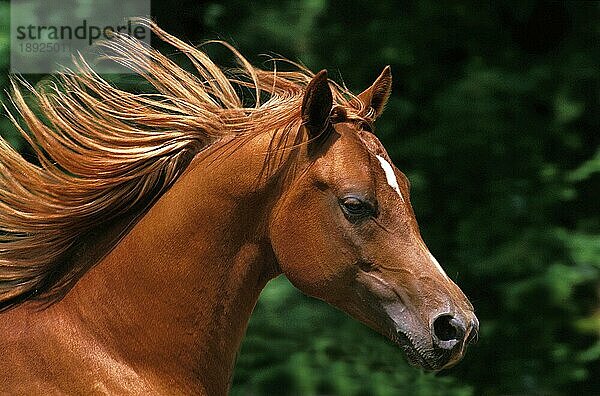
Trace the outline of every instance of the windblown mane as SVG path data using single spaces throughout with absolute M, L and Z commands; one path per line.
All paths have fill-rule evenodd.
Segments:
M 238 60 L 240 68 L 226 72 L 215 64 L 202 50 L 187 44 L 157 27 L 151 20 L 141 20 L 156 36 L 185 54 L 196 69 L 195 73 L 188 72 L 151 47 L 128 36 L 120 35 L 102 44 L 111 51 L 110 58 L 134 71 L 150 82 L 158 93 L 138 94 L 120 90 L 95 73 L 82 58 L 78 59 L 75 72 L 63 72 L 36 90 L 22 80 L 12 79 L 12 103 L 17 115 L 7 110 L 8 116 L 37 155 L 39 166 L 28 162 L 0 138 L 0 311 L 28 300 L 51 302 L 61 297 L 92 263 L 73 259 L 73 253 L 87 236 L 118 218 L 129 216 L 134 222 L 181 175 L 194 155 L 225 136 L 252 136 L 268 130 L 298 130 L 302 124 L 300 112 L 303 93 L 313 74 L 305 68 L 288 61 L 297 70 L 285 72 L 269 71 L 254 67 L 229 44 L 221 42 Z M 350 92 L 331 81 L 335 103 L 347 108 L 351 117 L 364 111 Z M 240 92 L 244 89 L 254 90 L 254 106 L 244 106 Z M 26 102 L 22 87 L 30 92 L 37 112 Z

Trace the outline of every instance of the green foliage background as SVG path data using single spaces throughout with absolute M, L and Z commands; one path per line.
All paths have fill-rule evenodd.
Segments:
M 425 241 L 447 271 L 473 301 L 481 323 L 481 340 L 458 366 L 441 374 L 426 374 L 408 366 L 399 350 L 380 336 L 323 303 L 304 297 L 282 277 L 270 283 L 256 307 L 236 367 L 231 395 L 289 394 L 294 395 L 413 395 L 600 394 L 600 196 L 599 106 L 600 94 L 600 2 L 513 1 L 493 2 L 423 0 L 400 2 L 375 2 L 326 0 L 201 2 L 184 0 L 174 3 L 154 0 L 153 15 L 164 29 L 195 43 L 217 37 L 231 42 L 257 64 L 265 60 L 257 55 L 273 52 L 304 63 L 313 70 L 328 68 L 332 77 L 358 92 L 370 84 L 384 65 L 391 64 L 394 76 L 394 92 L 384 115 L 378 123 L 378 133 L 394 161 L 412 180 L 412 199 Z M 9 64 L 8 3 L 0 3 L 0 67 L 0 85 L 6 88 Z M 1 135 L 18 147 L 24 147 L 4 117 L 0 121 Z

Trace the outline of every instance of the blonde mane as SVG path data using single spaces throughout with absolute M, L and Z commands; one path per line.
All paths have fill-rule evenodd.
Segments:
M 175 182 L 195 155 L 225 136 L 251 136 L 270 130 L 298 130 L 301 125 L 301 106 L 304 89 L 314 74 L 305 68 L 285 60 L 295 66 L 295 71 L 280 72 L 263 70 L 253 66 L 228 43 L 219 42 L 233 53 L 241 67 L 226 71 L 216 65 L 202 50 L 185 43 L 157 27 L 151 20 L 140 20 L 159 38 L 185 54 L 195 68 L 195 73 L 188 72 L 156 50 L 130 37 L 122 35 L 102 43 L 111 53 L 110 58 L 134 71 L 150 82 L 157 92 L 152 94 L 130 93 L 117 88 L 95 73 L 83 59 L 78 59 L 75 72 L 65 72 L 36 89 L 21 80 L 12 79 L 12 102 L 16 115 L 7 110 L 8 116 L 36 153 L 39 166 L 28 162 L 0 138 L 0 310 L 7 309 L 27 300 L 54 300 L 60 297 L 90 265 L 76 264 L 72 252 L 85 237 L 120 217 L 139 218 L 151 204 Z M 358 117 L 363 110 L 359 101 L 344 88 L 330 81 L 335 104 L 346 107 L 350 117 Z M 254 106 L 245 106 L 240 92 L 249 89 L 254 92 Z M 36 111 L 26 102 L 23 87 L 32 95 Z

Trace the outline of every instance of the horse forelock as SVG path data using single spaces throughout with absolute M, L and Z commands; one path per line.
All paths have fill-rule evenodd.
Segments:
M 177 180 L 195 155 L 226 136 L 253 136 L 268 131 L 280 131 L 272 149 L 276 151 L 286 147 L 290 133 L 301 126 L 300 108 L 304 91 L 313 74 L 305 67 L 284 59 L 276 59 L 296 67 L 293 71 L 264 70 L 253 66 L 232 46 L 224 42 L 217 42 L 230 50 L 239 63 L 239 68 L 227 71 L 215 64 L 200 47 L 194 47 L 163 31 L 152 21 L 144 19 L 139 22 L 149 27 L 156 36 L 185 54 L 196 69 L 195 74 L 185 70 L 156 50 L 126 35 L 119 35 L 101 44 L 110 51 L 109 57 L 145 78 L 157 92 L 149 94 L 131 93 L 115 87 L 93 71 L 83 58 L 77 59 L 75 71 L 58 72 L 57 77 L 35 88 L 19 78 L 12 78 L 11 110 L 5 105 L 7 115 L 36 154 L 38 165 L 28 162 L 0 138 L 0 311 L 30 299 L 51 301 L 60 298 L 79 276 L 100 259 L 102 255 L 86 260 L 77 257 L 78 253 L 99 228 L 110 228 L 112 223 L 128 217 L 130 225 L 145 212 L 153 202 Z M 350 117 L 360 117 L 363 105 L 344 87 L 330 81 L 335 103 L 346 108 Z M 251 106 L 244 106 L 240 89 L 252 89 L 256 102 Z M 23 91 L 33 97 L 30 105 Z

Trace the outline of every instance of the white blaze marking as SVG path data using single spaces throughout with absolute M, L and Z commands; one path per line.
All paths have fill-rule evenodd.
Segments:
M 388 184 L 397 192 L 403 202 L 404 200 L 399 187 L 396 176 L 392 167 L 388 161 L 382 157 L 378 155 L 375 156 L 379 161 L 381 166 L 384 171 L 386 178 Z
M 398 194 L 404 203 L 404 200 L 399 187 L 395 173 L 392 167 L 388 161 L 382 157 L 378 155 L 376 157 L 379 161 L 381 166 L 384 171 L 386 178 L 387 182 Z M 430 259 L 442 275 L 448 278 L 447 274 L 445 272 L 437 260 L 423 244 L 422 247 L 428 255 Z
M 447 275 L 437 260 L 431 253 L 424 243 L 420 240 L 418 242 L 423 252 L 427 254 L 431 261 L 442 275 L 447 278 L 449 277 Z
M 448 277 L 447 275 L 439 263 L 436 259 L 431 253 L 432 252 L 427 251 L 428 254 L 431 260 L 435 265 L 442 275 L 443 275 L 447 278 Z

